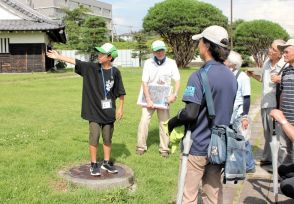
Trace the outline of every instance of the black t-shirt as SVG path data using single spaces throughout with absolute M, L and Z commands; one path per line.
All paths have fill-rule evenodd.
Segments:
M 106 124 L 111 123 L 115 121 L 115 109 L 116 111 L 115 102 L 116 98 L 126 94 L 125 91 L 120 71 L 115 67 L 106 70 L 102 68 L 101 64 L 97 63 L 87 62 L 76 60 L 75 72 L 83 77 L 82 105 L 81 116 L 84 120 L 93 121 L 102 124 Z M 102 109 L 101 100 L 105 100 L 105 91 L 107 94 L 107 99 L 110 99 L 112 102 L 112 108 Z

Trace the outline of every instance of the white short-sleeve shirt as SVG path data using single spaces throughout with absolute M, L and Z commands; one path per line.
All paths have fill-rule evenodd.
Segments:
M 235 111 L 237 107 L 238 109 L 237 115 L 238 115 L 242 114 L 243 110 L 244 96 L 250 96 L 251 94 L 250 78 L 243 72 L 240 72 L 240 73 L 237 79 L 238 87 L 234 104 L 234 109 Z M 236 70 L 233 72 L 235 77 L 238 72 L 238 70 Z
M 167 57 L 166 58 L 165 62 L 161 65 L 157 65 L 153 58 L 146 60 L 144 65 L 142 77 L 142 81 L 151 84 L 171 85 L 171 80 L 179 81 L 180 80 L 180 76 L 179 71 L 177 65 L 175 61 Z

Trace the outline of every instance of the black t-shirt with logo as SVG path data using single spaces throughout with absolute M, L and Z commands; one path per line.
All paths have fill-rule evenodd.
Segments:
M 84 62 L 76 59 L 75 72 L 83 77 L 82 105 L 81 116 L 84 120 L 93 121 L 102 124 L 106 124 L 111 123 L 115 121 L 115 114 L 116 110 L 115 103 L 115 99 L 126 94 L 123 83 L 120 71 L 115 67 L 110 68 L 112 69 L 102 69 L 102 65 L 98 63 L 88 62 Z M 112 103 L 112 108 L 102 109 L 101 100 L 105 100 L 105 92 L 107 95 L 107 99 L 110 99 Z

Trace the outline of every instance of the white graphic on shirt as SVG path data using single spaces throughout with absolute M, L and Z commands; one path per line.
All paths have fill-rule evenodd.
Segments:
M 114 81 L 112 80 L 107 80 L 105 84 L 105 85 L 107 92 L 111 92 L 110 91 L 114 84 Z
M 212 146 L 211 153 L 212 155 L 216 156 L 220 153 L 218 153 L 218 149 L 217 146 Z
M 230 159 L 228 160 L 232 161 L 236 161 L 236 159 L 234 154 L 233 152 L 230 156 Z
M 157 84 L 163 85 L 167 85 L 171 84 L 171 76 L 167 75 L 163 75 L 161 76 L 160 76 L 157 82 Z

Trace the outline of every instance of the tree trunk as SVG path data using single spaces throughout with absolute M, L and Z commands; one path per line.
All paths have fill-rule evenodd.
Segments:
M 163 36 L 171 47 L 172 47 L 175 61 L 176 61 L 178 67 L 181 68 L 186 68 L 190 62 L 191 62 L 195 55 L 196 45 L 192 39 L 191 38 L 191 34 L 189 33 L 185 34 L 170 34 L 167 36 Z

